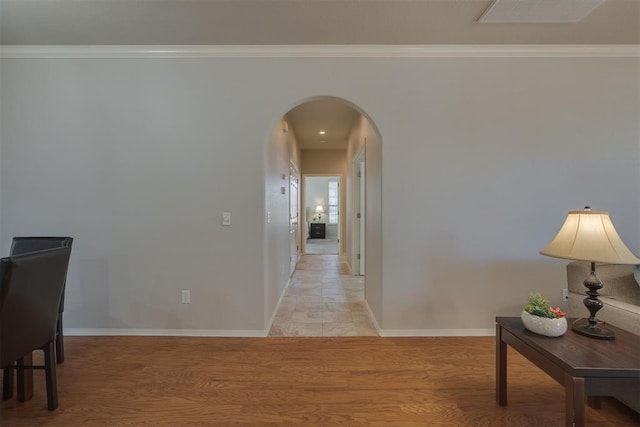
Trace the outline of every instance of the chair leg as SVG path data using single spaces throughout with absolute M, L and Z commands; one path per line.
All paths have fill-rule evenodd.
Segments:
M 13 398 L 14 380 L 14 370 L 10 368 L 3 368 L 3 400 L 7 400 Z
M 55 343 L 56 359 L 57 363 L 60 364 L 64 362 L 64 353 L 63 330 L 63 315 L 61 311 L 58 315 L 56 337 L 56 345 Z
M 17 391 L 17 397 L 18 401 L 23 402 L 30 400 L 33 396 L 33 371 L 24 369 L 25 366 L 33 365 L 32 354 L 30 351 L 29 353 L 16 361 L 16 365 Z
M 45 371 L 47 395 L 48 410 L 55 410 L 58 406 L 57 388 L 56 365 L 54 345 L 54 341 L 52 341 L 43 347 L 44 353 Z

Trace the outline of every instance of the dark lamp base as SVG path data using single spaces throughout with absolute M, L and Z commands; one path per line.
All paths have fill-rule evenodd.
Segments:
M 588 337 L 600 339 L 605 340 L 615 340 L 615 334 L 607 329 L 597 326 L 591 326 L 586 319 L 580 319 L 573 323 L 572 330 L 577 333 Z

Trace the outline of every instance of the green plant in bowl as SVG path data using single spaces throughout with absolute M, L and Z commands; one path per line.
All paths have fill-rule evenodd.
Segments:
M 540 317 L 554 319 L 564 317 L 566 314 L 557 307 L 552 307 L 547 299 L 541 294 L 537 292 L 532 292 L 529 296 L 528 301 L 530 302 L 523 308 L 526 312 L 532 315 Z

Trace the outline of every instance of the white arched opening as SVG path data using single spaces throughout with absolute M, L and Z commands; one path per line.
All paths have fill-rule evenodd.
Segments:
M 319 96 L 305 99 L 296 103 L 279 118 L 270 133 L 265 153 L 265 231 L 264 235 L 265 307 L 266 321 L 270 327 L 292 272 L 291 268 L 298 256 L 304 251 L 309 213 L 301 203 L 305 196 L 305 190 L 302 179 L 298 179 L 298 207 L 293 206 L 291 199 L 293 184 L 297 177 L 308 175 L 331 175 L 340 177 L 340 253 L 344 255 L 354 274 L 361 274 L 357 257 L 361 253 L 361 261 L 364 265 L 366 303 L 375 321 L 380 323 L 382 310 L 382 223 L 381 218 L 382 180 L 382 160 L 381 137 L 373 122 L 362 108 L 344 99 L 326 96 Z M 332 125 L 321 120 L 340 122 L 340 113 L 349 115 L 348 130 L 342 136 L 341 146 L 329 145 L 329 149 L 309 147 L 319 141 L 310 141 L 318 130 Z M 354 166 L 361 165 L 366 172 L 364 180 L 356 184 Z M 360 232 L 358 214 L 365 225 Z M 360 198 L 355 192 L 355 188 L 362 188 Z M 327 138 L 326 144 L 334 144 Z

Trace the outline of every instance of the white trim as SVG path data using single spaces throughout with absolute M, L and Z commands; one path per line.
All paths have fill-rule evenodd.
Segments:
M 180 329 L 95 329 L 73 328 L 64 330 L 64 336 L 170 336 L 193 337 L 228 337 L 251 338 L 262 338 L 267 337 L 270 329 L 264 330 L 202 330 Z M 491 329 L 411 329 L 389 330 L 381 330 L 369 306 L 364 302 L 372 322 L 377 332 L 380 337 L 445 337 L 449 336 L 454 337 L 477 336 L 495 336 L 495 330 Z M 272 325 L 273 317 L 270 323 Z
M 381 330 L 375 317 L 367 301 L 365 299 L 364 304 L 369 314 L 370 319 L 376 330 L 379 336 L 383 336 L 381 334 Z
M 272 314 L 270 319 L 267 325 L 266 332 L 265 336 L 268 336 L 268 334 L 271 329 L 276 316 L 279 310 L 282 301 L 286 293 L 286 291 L 289 287 L 291 283 L 291 278 L 290 276 L 280 296 L 277 304 L 273 313 Z
M 477 336 L 495 336 L 495 329 L 401 329 L 395 330 L 391 329 L 379 330 L 379 332 L 381 337 L 445 337 L 449 336 L 454 337 Z
M 254 337 L 265 337 L 268 331 L 262 330 L 206 330 L 184 329 L 95 329 L 73 328 L 64 330 L 64 336 L 174 336 L 197 337 L 241 337 L 245 338 Z
M 0 58 L 50 58 L 54 59 L 87 58 L 342 58 L 399 58 L 442 57 L 630 57 L 640 57 L 640 45 L 227 45 L 160 46 L 146 45 L 120 45 L 88 46 L 6 45 L 0 47 Z

